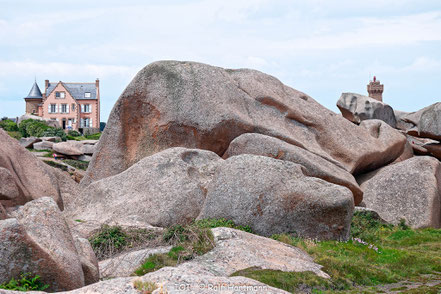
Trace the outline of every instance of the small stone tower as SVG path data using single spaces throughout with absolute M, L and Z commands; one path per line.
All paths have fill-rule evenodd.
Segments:
M 381 82 L 379 81 L 377 81 L 375 75 L 372 82 L 371 80 L 367 86 L 367 90 L 369 94 L 369 98 L 370 97 L 377 100 L 381 102 L 383 101 L 382 96 L 382 94 L 384 90 L 384 85 L 379 83 Z

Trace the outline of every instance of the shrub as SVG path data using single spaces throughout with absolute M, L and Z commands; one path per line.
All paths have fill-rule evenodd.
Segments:
M 67 139 L 66 133 L 65 133 L 63 129 L 59 128 L 55 128 L 49 127 L 49 129 L 45 130 L 42 134 L 42 136 L 49 137 L 59 137 L 63 140 L 61 141 L 66 141 Z
M 42 291 L 48 288 L 50 286 L 48 285 L 42 284 L 44 283 L 40 280 L 40 276 L 36 275 L 34 276 L 30 273 L 26 273 L 21 275 L 19 279 L 17 279 L 17 280 L 13 278 L 7 283 L 0 284 L 0 289 L 10 290 L 23 291 L 29 291 L 33 290 L 38 291 Z
M 49 126 L 43 121 L 31 119 L 26 119 L 28 120 L 23 120 L 19 125 L 19 130 L 21 133 L 23 137 L 31 137 L 29 136 L 41 137 L 45 131 L 52 127 Z
M 22 134 L 20 132 L 16 131 L 8 131 L 7 133 L 13 138 L 18 140 L 22 138 Z
M 77 131 L 73 130 L 69 130 L 71 131 L 68 131 L 68 135 L 72 137 L 78 137 L 82 135 Z
M 112 255 L 112 253 L 125 245 L 127 240 L 127 236 L 120 226 L 113 226 L 103 225 L 98 233 L 96 234 L 89 240 L 94 251 L 98 251 L 104 254 Z
M 8 119 L 0 121 L 0 128 L 1 128 L 8 132 L 14 132 L 18 131 L 18 127 L 16 123 L 11 120 Z

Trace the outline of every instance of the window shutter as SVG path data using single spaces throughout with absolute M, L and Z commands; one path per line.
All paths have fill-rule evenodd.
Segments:
M 93 127 L 92 120 L 92 118 L 90 118 L 89 127 Z
M 80 119 L 80 128 L 83 128 L 83 119 Z
M 84 106 L 85 105 L 81 104 L 81 111 L 83 114 L 84 110 Z
M 51 113 L 51 104 L 48 104 L 48 113 Z
M 69 104 L 67 104 L 66 107 L 66 112 L 69 113 Z
M 56 111 L 54 112 L 59 113 L 60 111 L 60 104 L 56 104 Z
M 89 107 L 90 107 L 89 110 L 90 114 L 92 111 L 92 104 L 90 104 Z

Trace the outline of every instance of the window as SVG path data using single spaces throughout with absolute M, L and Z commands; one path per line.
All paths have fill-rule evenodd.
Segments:
M 91 93 L 89 92 L 85 92 L 84 97 L 85 98 L 90 98 L 91 97 Z
M 89 113 L 91 112 L 91 108 L 92 108 L 90 104 L 82 104 L 81 107 L 81 112 L 85 113 Z
M 80 127 L 83 128 L 87 128 L 92 127 L 92 119 L 90 118 L 82 118 L 80 121 Z
M 55 104 L 50 104 L 48 108 L 49 113 L 57 113 L 57 105 Z
M 69 113 L 69 109 L 68 104 L 61 104 L 61 113 Z
M 60 99 L 64 99 L 65 97 L 65 92 L 56 92 L 55 94 L 56 98 Z
M 75 111 L 75 104 L 73 102 L 71 106 L 72 106 L 72 111 Z

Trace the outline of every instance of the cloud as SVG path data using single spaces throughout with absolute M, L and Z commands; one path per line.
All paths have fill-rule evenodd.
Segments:
M 84 75 L 104 78 L 115 75 L 120 76 L 133 76 L 136 72 L 137 68 L 128 66 L 91 64 L 77 64 L 53 62 L 49 63 L 39 63 L 31 61 L 0 61 L 0 77 L 21 76 L 32 74 L 31 75 L 35 74 L 39 76 L 57 76 L 61 77 L 66 76 L 84 76 Z

